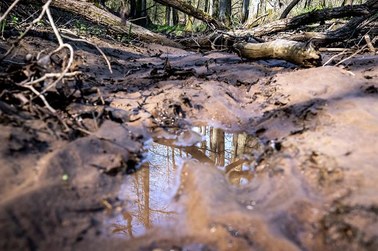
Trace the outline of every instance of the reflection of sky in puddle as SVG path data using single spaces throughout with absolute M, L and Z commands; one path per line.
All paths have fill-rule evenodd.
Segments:
M 113 228 L 114 232 L 125 234 L 129 237 L 134 237 L 142 235 L 149 228 L 163 224 L 173 223 L 175 218 L 176 212 L 175 206 L 170 203 L 178 184 L 177 163 L 183 159 L 192 158 L 215 165 L 229 173 L 244 173 L 248 175 L 232 176 L 228 175 L 229 180 L 233 183 L 239 184 L 248 183 L 252 176 L 252 173 L 247 166 L 243 166 L 244 160 L 238 159 L 237 156 L 246 153 L 247 145 L 252 145 L 248 142 L 248 138 L 254 142 L 255 139 L 245 134 L 240 134 L 226 133 L 221 130 L 208 127 L 195 127 L 184 136 L 179 143 L 180 147 L 176 146 L 179 139 L 173 140 L 156 140 L 160 143 L 152 143 L 148 153 L 148 157 L 140 170 L 134 174 L 127 176 L 119 196 L 121 200 L 128 201 L 127 205 L 123 214 L 116 218 Z M 185 146 L 185 140 L 192 142 L 195 137 L 204 140 L 192 146 Z
M 206 150 L 204 153 L 214 161 L 216 165 L 221 166 L 227 165 L 231 163 L 232 159 L 233 151 L 233 139 L 234 133 L 226 133 L 219 129 L 216 129 L 208 127 L 203 128 L 199 127 L 195 127 L 197 128 L 193 128 L 193 131 L 197 132 L 203 135 L 205 140 L 202 142 L 197 144 L 197 146 L 201 148 Z M 220 153 L 211 147 L 211 137 L 210 139 L 211 130 L 219 130 L 221 134 L 222 132 L 224 135 L 224 153 Z M 224 158 L 224 160 L 221 159 Z M 223 165 L 221 164 L 224 163 Z

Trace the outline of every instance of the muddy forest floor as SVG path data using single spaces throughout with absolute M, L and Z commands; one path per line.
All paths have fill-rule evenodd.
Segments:
M 358 55 L 339 67 L 332 66 L 302 69 L 280 60 L 243 61 L 235 54 L 224 52 L 199 53 L 153 44 L 122 45 L 108 40 L 91 38 L 110 59 L 114 72 L 110 74 L 105 62 L 93 46 L 80 42 L 69 42 L 74 46 L 78 70 L 83 71 L 82 75 L 51 91 L 49 101 L 68 126 L 76 126 L 75 130 L 65 132 L 62 122 L 40 110 L 12 105 L 12 88 L 2 91 L 0 99 L 0 250 L 378 250 L 378 55 Z M 11 82 L 24 70 L 25 55 L 56 48 L 49 35 L 26 37 L 12 57 L 1 65 L 3 85 Z M 5 42 L 0 42 L 1 53 L 10 46 Z M 64 100 L 57 93 L 72 93 Z M 325 61 L 332 55 L 323 55 Z M 210 143 L 202 142 L 210 137 Z

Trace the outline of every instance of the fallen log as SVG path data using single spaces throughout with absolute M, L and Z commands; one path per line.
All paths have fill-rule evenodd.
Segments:
M 309 24 L 332 19 L 337 18 L 341 18 L 355 16 L 359 17 L 363 16 L 364 17 L 369 15 L 370 11 L 368 5 L 362 4 L 363 5 L 335 7 L 337 8 L 319 10 L 299 15 L 299 16 L 277 20 L 254 28 L 249 30 L 238 30 L 229 33 L 235 36 L 242 36 L 251 35 L 259 37 L 301 27 L 301 26 Z
M 307 67 L 317 66 L 321 65 L 321 57 L 319 52 L 309 43 L 305 43 L 281 39 L 279 39 L 274 41 L 262 43 L 249 43 L 243 42 L 234 44 L 234 49 L 236 50 L 240 57 L 244 58 L 253 59 L 283 59 L 296 64 Z
M 301 34 L 296 34 L 290 37 L 290 39 L 298 41 L 305 41 L 311 40 L 319 44 L 325 44 L 333 42 L 342 41 L 355 37 L 364 27 L 366 25 L 369 23 L 369 19 L 373 20 L 378 18 L 378 14 L 377 12 L 372 16 L 368 16 L 356 17 L 352 19 L 347 23 L 343 26 L 333 31 L 319 32 L 305 32 Z M 375 32 L 372 28 L 371 33 Z
M 68 0 L 54 0 L 51 4 L 52 7 L 58 8 L 81 16 L 90 21 L 94 23 L 99 23 L 106 26 L 111 30 L 117 33 L 130 35 L 131 37 L 135 37 L 145 42 L 159 43 L 164 45 L 182 48 L 182 45 L 173 41 L 162 35 L 153 32 L 140 26 L 127 21 L 124 21 L 119 17 L 103 9 L 97 7 L 92 3 L 84 1 Z M 39 2 L 43 3 L 47 3 L 47 0 L 40 0 Z M 26 1 L 29 2 L 36 2 L 34 1 Z

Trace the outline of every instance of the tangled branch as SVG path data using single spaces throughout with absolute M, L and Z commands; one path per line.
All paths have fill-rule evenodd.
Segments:
M 20 42 L 25 36 L 33 27 L 37 23 L 42 20 L 43 16 L 46 15 L 53 30 L 55 36 L 58 41 L 59 46 L 53 51 L 48 54 L 48 58 L 66 48 L 69 52 L 68 62 L 64 67 L 63 71 L 59 73 L 46 73 L 44 76 L 34 80 L 34 76 L 29 77 L 27 80 L 17 84 L 22 87 L 26 88 L 30 90 L 42 100 L 46 107 L 50 112 L 55 113 L 55 109 L 51 107 L 43 95 L 47 91 L 56 85 L 60 81 L 65 77 L 80 74 L 81 72 L 68 73 L 72 65 L 74 58 L 74 51 L 71 45 L 67 43 L 64 43 L 62 38 L 56 26 L 53 18 L 50 11 L 50 5 L 53 0 L 48 0 L 43 6 L 40 14 L 37 18 L 33 20 L 27 28 L 16 40 L 12 45 L 10 49 L 0 58 L 0 62 L 10 54 L 17 46 Z M 57 78 L 40 92 L 34 88 L 34 85 L 46 80 L 46 79 L 50 78 Z M 7 10 L 4 14 L 0 19 L 0 20 L 4 20 L 9 13 L 17 4 L 20 0 L 16 0 Z

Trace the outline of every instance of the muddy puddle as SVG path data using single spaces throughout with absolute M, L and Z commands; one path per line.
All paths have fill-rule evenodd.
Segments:
M 266 152 L 265 144 L 256 137 L 243 132 L 239 133 L 226 132 L 221 129 L 208 126 L 201 126 L 180 132 L 175 135 L 166 133 L 155 137 L 150 144 L 147 156 L 139 171 L 127 177 L 119 195 L 120 199 L 129 202 L 125 210 L 112 220 L 111 227 L 113 233 L 129 238 L 141 236 L 148 230 L 154 227 L 175 223 L 178 207 L 172 202 L 180 182 L 179 177 L 182 163 L 187 160 L 194 160 L 200 163 L 208 163 L 222 171 L 232 186 L 242 186 L 252 182 L 256 166 Z M 274 142 L 269 142 L 271 148 Z
M 288 67 L 268 66 L 263 62 L 240 61 L 235 54 L 221 53 L 205 55 L 176 51 L 180 58 L 170 58 L 171 66 L 178 72 L 191 74 L 167 77 L 162 71 L 166 56 L 152 57 L 158 49 L 120 47 L 111 54 L 115 74 L 110 76 L 102 61 L 92 49 L 79 51 L 89 66 L 82 71 L 88 73 L 83 83 L 89 91 L 85 99 L 98 101 L 98 91 L 91 93 L 96 89 L 101 91 L 105 105 L 91 107 L 78 102 L 73 104 L 81 109 L 67 108 L 70 114 L 83 117 L 81 126 L 94 133 L 71 140 L 56 140 L 49 120 L 31 119 L 8 108 L 1 114 L 0 147 L 1 201 L 0 210 L 0 250 L 251 250 L 378 250 L 377 150 L 378 146 L 377 57 L 361 58 L 342 68 L 330 66 L 321 68 L 292 70 Z M 133 175 L 127 175 L 142 158 L 145 162 Z M 148 143 L 148 153 L 143 157 L 145 142 L 152 133 L 154 140 Z M 93 120 L 93 112 L 100 108 L 103 117 Z M 196 127 L 185 130 L 189 125 L 207 123 L 212 126 Z M 35 43 L 31 40 L 28 44 L 32 49 Z M 180 128 L 172 132 L 166 128 Z M 151 74 L 157 70 L 160 75 Z

